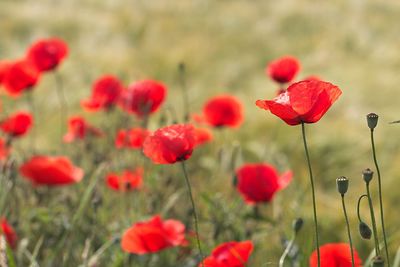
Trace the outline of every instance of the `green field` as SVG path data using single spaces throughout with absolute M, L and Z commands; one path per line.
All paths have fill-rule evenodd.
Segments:
M 287 125 L 273 115 L 256 107 L 255 100 L 273 98 L 277 87 L 264 73 L 267 62 L 284 55 L 293 55 L 300 60 L 302 67 L 298 80 L 313 74 L 339 86 L 344 93 L 319 123 L 307 125 L 307 133 L 316 181 L 321 243 L 347 242 L 347 235 L 335 178 L 344 175 L 350 179 L 350 188 L 346 198 L 355 247 L 365 261 L 373 249 L 373 241 L 364 241 L 358 234 L 356 208 L 358 197 L 365 192 L 360 172 L 367 167 L 374 169 L 365 115 L 373 111 L 380 116 L 376 137 L 377 151 L 382 173 L 386 224 L 389 239 L 392 262 L 400 245 L 399 212 L 400 195 L 397 191 L 400 178 L 400 124 L 388 124 L 400 119 L 399 76 L 400 64 L 399 33 L 400 2 L 392 0 L 383 1 L 363 0 L 312 1 L 300 0 L 263 1 L 227 0 L 160 1 L 130 0 L 67 0 L 0 0 L 0 59 L 13 59 L 22 57 L 27 47 L 37 39 L 52 36 L 60 37 L 69 44 L 70 54 L 59 70 L 68 104 L 68 113 L 84 115 L 92 124 L 109 129 L 117 126 L 132 127 L 141 123 L 133 116 L 128 117 L 118 110 L 110 114 L 83 112 L 79 101 L 89 95 L 92 82 L 103 74 L 115 74 L 127 85 L 136 80 L 150 78 L 165 82 L 168 88 L 168 97 L 161 110 L 150 119 L 149 129 L 156 130 L 161 120 L 169 124 L 176 118 L 182 120 L 182 99 L 178 76 L 178 64 L 184 62 L 187 68 L 187 80 L 191 113 L 199 113 L 206 99 L 220 93 L 231 93 L 241 100 L 245 108 L 245 123 L 238 129 L 214 130 L 214 142 L 197 149 L 187 163 L 200 216 L 200 234 L 207 255 L 216 245 L 226 241 L 252 239 L 256 247 L 247 266 L 276 266 L 282 251 L 281 236 L 290 237 L 292 220 L 300 216 L 306 220 L 297 242 L 302 253 L 302 266 L 308 266 L 308 258 L 313 250 L 313 228 L 311 195 L 301 136 L 301 127 Z M 14 254 L 18 266 L 158 266 L 163 267 L 194 266 L 195 242 L 192 255 L 187 255 L 178 248 L 169 249 L 157 254 L 140 256 L 126 254 L 120 249 L 119 238 L 123 231 L 136 221 L 147 219 L 157 213 L 183 221 L 192 229 L 190 206 L 181 170 L 177 165 L 154 165 L 139 153 L 113 150 L 110 139 L 91 141 L 90 148 L 81 144 L 61 145 L 59 105 L 53 74 L 45 74 L 34 91 L 36 154 L 66 154 L 87 173 L 81 183 L 67 187 L 53 188 L 33 187 L 16 172 L 18 165 L 33 154 L 28 136 L 15 143 L 12 153 L 17 165 L 11 175 L 14 186 L 0 206 L 0 215 L 6 216 L 14 225 L 19 237 L 19 245 Z M 260 207 L 265 220 L 257 221 L 248 217 L 252 212 L 233 187 L 232 158 L 233 151 L 241 151 L 233 163 L 236 167 L 245 162 L 269 162 L 282 171 L 292 169 L 294 178 L 290 186 L 278 194 L 273 203 Z M 103 180 L 105 172 L 140 165 L 145 167 L 144 189 L 130 194 L 118 194 L 105 187 Z M 14 100 L 2 93 L 2 112 L 0 116 L 21 109 L 30 109 L 25 96 Z M 373 193 L 378 215 L 377 184 L 372 183 Z M 362 207 L 362 215 L 369 224 L 369 214 L 366 205 Z

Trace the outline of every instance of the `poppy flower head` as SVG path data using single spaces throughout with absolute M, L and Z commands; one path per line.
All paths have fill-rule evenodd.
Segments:
M 204 267 L 243 267 L 247 266 L 248 260 L 253 250 L 253 245 L 251 241 L 245 241 L 239 242 L 234 241 L 228 242 L 222 244 L 218 246 L 212 251 L 211 255 L 204 259 L 204 261 L 198 265 L 199 267 L 204 265 Z
M 229 95 L 221 95 L 212 98 L 206 102 L 203 108 L 203 113 L 205 121 L 209 124 L 215 127 L 239 127 L 243 121 L 243 107 L 240 101 L 236 97 Z
M 152 134 L 147 137 L 143 145 L 143 151 L 146 156 L 151 159 L 154 163 L 159 164 L 172 164 L 178 161 L 183 161 L 189 159 L 193 151 L 195 144 L 195 138 L 194 127 L 189 124 L 175 124 L 170 126 L 164 127 L 157 130 Z
M 50 38 L 48 39 L 42 39 L 32 44 L 27 53 L 27 57 L 36 67 L 40 71 L 49 71 L 54 69 L 64 60 L 68 53 L 68 49 L 67 45 L 63 40 L 56 38 Z
M 33 124 L 33 119 L 31 114 L 27 112 L 16 112 L 9 117 L 0 122 L 0 126 L 1 130 L 12 137 L 20 137 L 24 135 L 29 131 Z
M 322 267 L 351 267 L 352 265 L 350 246 L 345 243 L 331 243 L 320 246 L 320 258 Z M 314 251 L 311 255 L 309 261 L 311 267 L 317 267 L 318 265 L 317 251 Z M 354 255 L 355 267 L 362 267 L 362 262 L 356 250 L 354 250 Z
M 92 136 L 99 137 L 103 135 L 102 131 L 87 123 L 85 119 L 83 117 L 79 116 L 72 116 L 68 121 L 68 132 L 64 135 L 63 139 L 65 143 L 70 143 L 76 140 L 82 140 L 89 136 Z
M 126 170 L 120 175 L 113 173 L 108 174 L 106 178 L 106 182 L 108 187 L 116 191 L 130 191 L 139 189 L 141 187 L 143 179 L 143 168 L 138 168 L 133 171 L 127 170 Z
M 165 99 L 167 90 L 165 86 L 161 83 L 156 81 L 150 80 L 143 80 L 130 85 L 127 89 L 122 91 L 120 99 L 120 105 L 124 110 L 128 112 L 133 113 L 140 117 L 146 116 L 157 111 Z
M 341 94 L 341 90 L 336 86 L 327 82 L 315 80 L 307 80 L 305 81 L 298 82 L 289 86 L 287 90 L 271 100 L 260 100 L 256 101 L 256 105 L 261 108 L 269 111 L 283 120 L 290 125 L 297 125 L 303 123 L 314 123 L 319 121 Z
M 16 97 L 20 96 L 23 91 L 28 90 L 35 86 L 39 80 L 40 76 L 40 72 L 36 68 L 30 61 L 24 59 L 18 60 L 11 63 L 4 63 L 3 68 L 1 75 L 1 81 L 7 94 L 11 96 Z
M 1 218 L 0 221 L 0 235 L 4 234 L 7 242 L 12 249 L 15 249 L 16 247 L 18 238 L 16 233 L 12 226 L 8 224 L 7 220 L 5 218 Z
M 153 253 L 172 247 L 185 245 L 187 242 L 185 238 L 185 228 L 184 224 L 176 220 L 162 220 L 160 216 L 156 215 L 150 219 L 151 220 L 135 223 L 133 226 L 126 230 L 122 237 L 121 244 L 122 249 L 126 252 L 142 255 L 144 254 Z
M 140 128 L 132 128 L 130 129 L 120 129 L 117 134 L 116 136 L 115 143 L 115 147 L 119 149 L 124 148 L 137 149 L 141 149 L 143 145 L 143 143 L 146 138 L 150 133 L 150 131 L 146 129 Z
M 194 130 L 195 138 L 195 146 L 203 145 L 204 144 L 212 141 L 213 137 L 212 133 L 209 129 L 196 127 Z
M 288 171 L 279 176 L 276 170 L 273 166 L 267 164 L 262 163 L 258 164 L 246 164 L 239 168 L 236 172 L 237 182 L 236 187 L 240 194 L 244 197 L 245 201 L 249 204 L 253 204 L 263 202 L 270 202 L 273 198 L 276 192 L 285 188 L 290 182 L 293 176 L 291 171 Z
M 88 111 L 97 111 L 102 109 L 107 110 L 111 108 L 116 104 L 123 89 L 123 84 L 115 77 L 110 75 L 106 75 L 96 80 L 92 87 L 92 91 L 91 96 L 87 99 L 81 101 L 81 105 Z
M 70 160 L 66 157 L 60 156 L 34 156 L 28 161 L 23 164 L 20 168 L 20 173 L 26 178 L 32 182 L 37 185 L 58 186 L 62 185 L 66 185 L 78 182 L 82 179 L 84 174 L 83 170 L 73 165 Z
M 299 71 L 300 69 L 300 65 L 297 59 L 291 56 L 287 56 L 280 58 L 273 61 L 269 63 L 267 67 L 266 72 L 270 77 L 270 78 L 279 83 L 287 83 L 292 81 Z

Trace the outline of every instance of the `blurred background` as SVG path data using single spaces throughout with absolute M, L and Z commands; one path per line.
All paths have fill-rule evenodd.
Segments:
M 150 128 L 155 129 L 160 118 L 167 113 L 166 108 L 173 107 L 177 114 L 182 114 L 182 99 L 178 79 L 178 64 L 184 62 L 187 68 L 187 79 L 191 112 L 200 112 L 203 104 L 209 97 L 221 93 L 230 93 L 238 97 L 245 107 L 245 123 L 239 129 L 215 131 L 215 144 L 200 149 L 188 163 L 200 209 L 201 228 L 206 234 L 214 223 L 236 227 L 238 232 L 253 227 L 253 222 L 242 219 L 249 207 L 237 208 L 243 202 L 232 186 L 232 172 L 224 170 L 214 172 L 220 162 L 221 150 L 227 155 L 240 146 L 241 156 L 237 164 L 248 162 L 270 162 L 283 171 L 290 168 L 294 173 L 294 180 L 288 188 L 278 194 L 273 204 L 264 206 L 262 211 L 266 216 L 283 220 L 277 226 L 267 223 L 258 223 L 257 231 L 252 237 L 256 245 L 249 266 L 275 266 L 282 251 L 280 237 L 290 235 L 291 221 L 299 215 L 305 219 L 305 229 L 300 233 L 298 245 L 303 251 L 303 263 L 312 251 L 312 209 L 300 127 L 290 127 L 271 114 L 256 107 L 255 100 L 274 98 L 277 87 L 264 73 L 268 62 L 284 55 L 298 57 L 302 67 L 297 80 L 314 74 L 341 87 L 343 94 L 319 123 L 306 126 L 316 181 L 322 243 L 348 241 L 335 181 L 338 176 L 346 176 L 351 180 L 347 201 L 355 245 L 364 260 L 372 250 L 372 241 L 362 241 L 357 230 L 356 203 L 358 197 L 365 192 L 360 172 L 367 167 L 373 168 L 369 135 L 365 115 L 375 111 L 380 117 L 376 135 L 378 159 L 381 164 L 387 229 L 393 256 L 400 243 L 399 218 L 400 144 L 399 140 L 400 124 L 388 124 L 400 118 L 399 85 L 400 55 L 399 51 L 400 35 L 399 29 L 400 5 L 399 1 L 347 0 L 326 1 L 286 0 L 275 1 L 205 0 L 180 1 L 110 0 L 34 0 L 0 0 L 0 59 L 10 59 L 22 57 L 27 47 L 37 39 L 47 37 L 60 37 L 69 44 L 70 54 L 58 71 L 62 77 L 70 115 L 81 114 L 99 126 L 108 120 L 121 118 L 85 113 L 80 106 L 80 100 L 89 95 L 92 82 L 103 74 L 115 74 L 127 85 L 136 80 L 150 78 L 163 81 L 169 89 L 167 100 L 162 111 L 150 122 Z M 121 220 L 122 213 L 112 209 L 122 198 L 103 189 L 104 208 L 87 216 L 92 218 L 80 222 L 79 237 L 66 248 L 77 250 L 73 253 L 78 260 L 88 237 L 93 237 L 93 251 L 135 221 L 163 211 L 163 206 L 183 183 L 181 179 L 172 186 L 162 186 L 167 177 L 180 176 L 179 167 L 149 166 L 152 170 L 144 182 L 152 193 L 138 193 L 134 211 Z M 48 205 L 39 206 L 27 198 L 25 202 L 8 208 L 19 210 L 14 222 L 28 249 L 32 250 L 40 239 L 48 235 L 55 238 L 54 227 L 74 212 L 75 206 L 63 201 L 63 195 L 72 195 L 72 203 L 79 200 L 79 193 L 71 193 L 72 188 L 61 190 Z M 41 153 L 53 153 L 60 142 L 58 104 L 54 77 L 45 74 L 35 91 L 37 147 Z M 117 243 L 104 253 L 97 266 L 130 266 Z M 164 216 L 184 218 L 181 209 L 189 209 L 184 192 L 178 195 Z M 24 98 L 13 100 L 2 93 L 3 112 L 29 108 Z M 207 253 L 218 243 L 236 238 L 234 232 L 228 231 L 217 240 L 204 236 Z M 52 253 L 51 245 L 43 245 L 37 258 L 39 263 Z M 177 251 L 163 251 L 164 266 L 179 266 L 168 255 Z M 216 205 L 223 212 L 214 218 L 211 205 Z M 71 147 L 64 147 L 60 152 L 76 154 Z M 22 140 L 17 145 L 22 152 L 28 140 Z M 138 157 L 125 154 L 119 156 L 130 158 L 137 164 Z M 20 180 L 21 187 L 28 191 L 31 185 Z M 136 123 L 133 117 L 126 122 L 130 128 Z M 368 221 L 368 211 L 364 206 L 362 216 Z M 150 210 L 148 202 L 157 202 Z M 140 258 L 137 266 L 146 266 Z M 193 266 L 187 260 L 181 266 Z M 85 186 L 84 182 L 78 188 L 81 193 Z M 377 195 L 375 183 L 372 194 Z

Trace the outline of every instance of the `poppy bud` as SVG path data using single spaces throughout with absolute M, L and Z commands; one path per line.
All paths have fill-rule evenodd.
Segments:
M 372 180 L 373 176 L 373 171 L 372 171 L 368 168 L 362 171 L 362 176 L 365 182 L 368 183 Z
M 347 192 L 348 188 L 349 182 L 348 178 L 347 178 L 343 176 L 340 177 L 336 179 L 337 187 L 338 192 L 342 195 L 343 195 Z
M 384 265 L 384 259 L 380 256 L 375 256 L 372 261 L 372 267 L 383 267 Z
M 237 175 L 234 175 L 232 180 L 232 184 L 235 188 L 236 187 L 238 183 L 238 179 Z
M 372 234 L 372 232 L 369 226 L 365 223 L 361 221 L 359 224 L 359 228 L 360 236 L 361 234 L 362 238 L 370 240 L 369 239 L 371 238 Z
M 367 122 L 368 126 L 372 131 L 377 125 L 379 116 L 377 114 L 373 113 L 369 113 L 366 117 L 367 117 Z
M 303 225 L 304 222 L 302 218 L 297 218 L 293 221 L 292 226 L 292 227 L 295 233 L 298 233 L 301 229 Z

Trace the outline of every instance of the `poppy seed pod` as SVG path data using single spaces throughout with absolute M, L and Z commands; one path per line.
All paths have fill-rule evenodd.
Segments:
M 373 171 L 370 169 L 368 168 L 364 170 L 363 169 L 362 174 L 363 180 L 367 183 L 368 183 L 372 180 L 373 176 Z
M 363 239 L 367 239 L 369 240 L 371 238 L 372 234 L 372 232 L 369 226 L 365 223 L 361 221 L 359 224 L 359 229 L 360 235 L 361 235 Z
M 380 256 L 375 256 L 372 261 L 372 267 L 383 267 L 384 265 L 384 259 Z
M 342 195 L 344 195 L 348 190 L 349 181 L 347 177 L 342 176 L 336 179 L 337 188 L 338 192 Z
M 302 227 L 304 222 L 302 218 L 297 218 L 293 221 L 292 225 L 294 232 L 297 233 L 300 231 Z
M 368 126 L 372 131 L 377 125 L 379 116 L 377 114 L 373 113 L 369 113 L 366 117 L 367 117 L 367 122 Z

